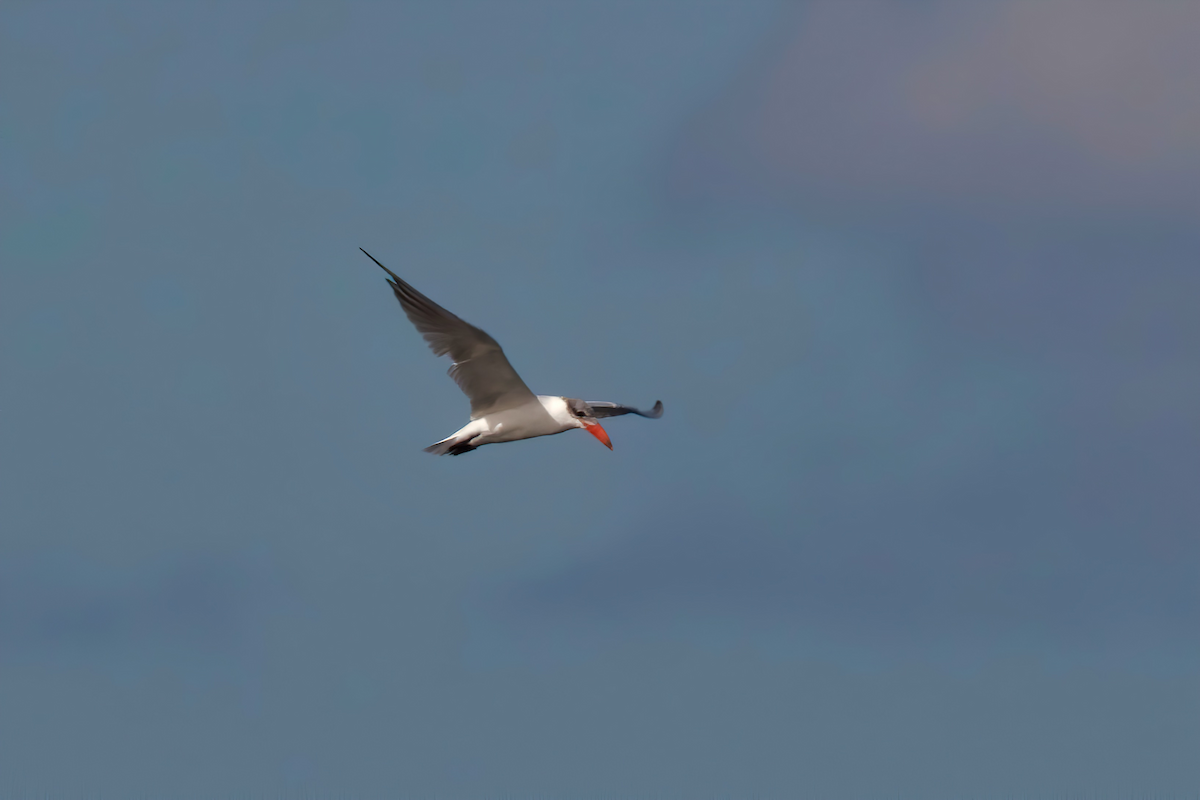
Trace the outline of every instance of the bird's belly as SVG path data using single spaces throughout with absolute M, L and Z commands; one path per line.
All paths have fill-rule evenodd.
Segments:
M 559 433 L 567 429 L 563 426 L 540 407 L 532 408 L 525 406 L 495 413 L 483 418 L 488 428 L 483 435 L 484 442 L 505 442 Z

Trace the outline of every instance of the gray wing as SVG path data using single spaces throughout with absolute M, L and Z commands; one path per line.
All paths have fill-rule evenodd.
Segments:
M 406 315 L 437 356 L 449 355 L 453 362 L 448 373 L 471 401 L 471 419 L 536 400 L 535 396 L 511 366 L 498 343 L 484 331 L 464 321 L 426 297 L 385 267 L 365 250 L 359 248 L 391 277 L 388 282 Z
M 594 417 L 599 418 L 618 416 L 632 413 L 646 418 L 657 419 L 663 415 L 663 404 L 658 400 L 650 411 L 644 411 L 631 407 L 609 402 L 597 401 L 585 401 L 591 409 Z

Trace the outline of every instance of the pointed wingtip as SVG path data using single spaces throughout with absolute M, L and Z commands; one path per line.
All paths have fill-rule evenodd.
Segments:
M 361 251 L 382 269 L 392 277 L 387 282 L 394 287 L 398 287 L 396 282 L 400 279 L 391 270 L 386 267 L 363 248 L 360 246 L 360 251 Z

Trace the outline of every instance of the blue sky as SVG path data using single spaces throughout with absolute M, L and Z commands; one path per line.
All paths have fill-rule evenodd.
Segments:
M 1188 5 L 1052 3 L 492 3 L 6 4 L 0 12 L 0 529 L 0 773 L 18 791 L 219 795 L 234 792 L 417 796 L 949 796 L 1080 792 L 1193 792 L 1200 783 L 1196 636 L 1200 450 L 1197 297 L 1200 61 L 1193 53 L 1200 13 Z M 495 335 L 534 391 L 667 407 L 662 420 L 614 419 L 612 452 L 575 433 L 436 459 L 419 450 L 464 424 L 468 405 L 409 325 L 360 245 L 440 303 Z

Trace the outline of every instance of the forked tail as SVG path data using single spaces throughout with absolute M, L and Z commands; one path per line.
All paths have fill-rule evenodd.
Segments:
M 478 448 L 468 443 L 470 437 L 465 439 L 460 439 L 452 436 L 444 440 L 435 443 L 425 448 L 424 452 L 436 455 L 452 455 L 456 456 L 466 453 Z

